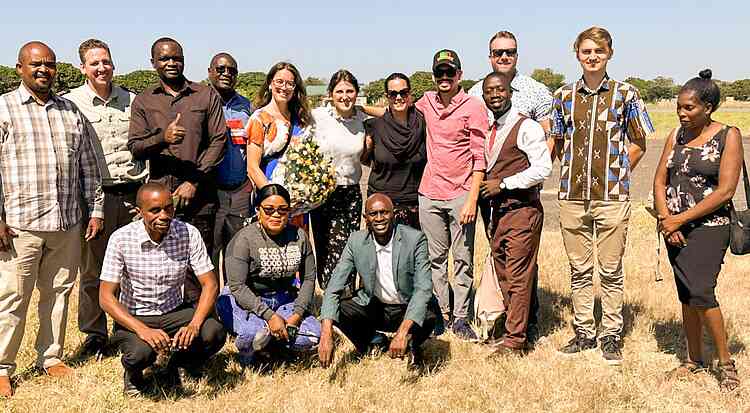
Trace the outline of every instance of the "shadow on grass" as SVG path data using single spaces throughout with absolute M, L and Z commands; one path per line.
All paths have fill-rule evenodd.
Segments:
M 657 342 L 658 351 L 668 354 L 673 354 L 680 360 L 687 360 L 687 350 L 685 337 L 681 320 L 671 319 L 669 320 L 658 320 L 653 325 L 654 336 Z M 733 332 L 730 324 L 726 323 L 725 328 L 728 335 L 728 346 L 730 354 L 736 354 L 746 350 L 746 345 Z M 706 329 L 704 329 L 703 341 L 704 345 L 704 355 L 709 359 L 716 354 L 714 343 Z
M 538 290 L 539 307 L 538 322 L 539 333 L 540 337 L 548 336 L 558 329 L 566 325 L 563 315 L 568 311 L 572 311 L 572 300 L 570 296 L 565 296 L 541 286 Z M 623 321 L 621 336 L 623 338 L 628 336 L 632 332 L 637 316 L 643 312 L 643 307 L 636 303 L 624 303 L 622 311 Z M 594 319 L 598 320 L 599 330 L 601 330 L 602 309 L 600 297 L 595 297 L 594 306 Z
M 423 343 L 424 359 L 422 364 L 411 368 L 407 368 L 407 374 L 399 381 L 403 384 L 415 384 L 423 377 L 431 376 L 436 374 L 442 370 L 450 359 L 452 355 L 450 342 L 444 340 L 433 338 Z
M 570 311 L 572 307 L 572 299 L 568 296 L 564 296 L 554 291 L 548 289 L 544 287 L 540 287 L 537 291 L 539 304 L 538 319 L 539 336 L 546 336 L 551 334 L 556 330 L 564 326 L 565 322 L 562 316 L 566 311 Z

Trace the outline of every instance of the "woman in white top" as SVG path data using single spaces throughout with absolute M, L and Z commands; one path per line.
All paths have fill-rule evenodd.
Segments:
M 348 70 L 340 70 L 332 75 L 328 88 L 331 104 L 313 110 L 312 114 L 315 122 L 315 137 L 322 151 L 332 158 L 336 168 L 337 188 L 323 205 L 311 212 L 311 225 L 314 237 L 318 270 L 318 277 L 321 288 L 325 288 L 332 272 L 339 260 L 344 247 L 351 233 L 359 229 L 362 209 L 362 197 L 359 183 L 362 171 L 360 159 L 363 148 L 365 132 L 364 127 L 365 113 L 355 108 L 355 102 L 360 88 L 356 79 Z

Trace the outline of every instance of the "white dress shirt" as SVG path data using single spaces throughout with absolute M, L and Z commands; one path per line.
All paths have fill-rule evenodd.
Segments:
M 377 259 L 376 280 L 373 293 L 383 304 L 403 304 L 396 287 L 394 279 L 392 255 L 393 235 L 386 245 L 381 245 L 375 240 L 375 247 Z
M 344 118 L 338 115 L 335 109 L 329 105 L 312 110 L 312 115 L 315 121 L 315 138 L 320 147 L 321 151 L 332 158 L 336 169 L 336 177 L 337 185 L 358 185 L 361 177 L 362 171 L 360 156 L 362 152 L 365 133 L 364 126 L 365 114 L 357 109 L 351 118 Z
M 527 169 L 503 179 L 507 189 L 525 189 L 530 188 L 541 183 L 550 176 L 552 167 L 551 159 L 544 131 L 539 123 L 528 118 L 520 125 L 517 141 L 517 147 L 526 154 L 530 165 Z M 485 140 L 485 151 L 487 162 L 487 171 L 492 169 L 509 134 L 520 117 L 519 111 L 513 105 L 506 114 L 494 121 L 497 131 L 492 149 L 488 147 L 490 139 Z

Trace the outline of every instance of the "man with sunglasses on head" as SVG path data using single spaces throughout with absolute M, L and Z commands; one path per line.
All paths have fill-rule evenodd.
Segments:
M 101 358 L 107 344 L 107 319 L 99 304 L 99 279 L 107 243 L 110 237 L 115 230 L 131 222 L 135 215 L 135 200 L 137 191 L 147 176 L 145 163 L 134 159 L 127 147 L 131 105 L 136 95 L 112 82 L 115 67 L 108 45 L 99 39 L 87 39 L 79 46 L 80 70 L 86 77 L 85 84 L 70 91 L 65 97 L 74 102 L 90 122 L 95 145 L 100 147 L 106 164 L 100 166 L 104 196 L 104 215 L 106 219 L 102 235 L 96 239 L 82 243 L 78 315 L 79 330 L 87 335 L 82 348 L 81 355 Z
M 461 63 L 456 51 L 444 49 L 434 54 L 432 69 L 437 91 L 428 91 L 414 105 L 424 116 L 427 127 L 426 147 L 427 163 L 419 188 L 419 217 L 421 227 L 427 237 L 430 255 L 434 289 L 445 325 L 451 326 L 454 334 L 463 340 L 474 341 L 478 338 L 468 321 L 471 289 L 473 282 L 473 259 L 475 226 L 479 188 L 484 176 L 485 165 L 484 144 L 488 123 L 487 112 L 482 101 L 465 93 L 459 83 L 462 77 Z M 451 287 L 448 280 L 448 252 L 452 248 L 454 262 L 453 309 L 451 309 Z M 382 116 L 386 109 L 366 106 L 364 111 L 373 116 Z
M 245 219 L 249 217 L 252 191 L 247 174 L 247 136 L 246 127 L 253 110 L 250 100 L 235 91 L 238 73 L 238 63 L 229 53 L 219 53 L 212 58 L 208 71 L 208 78 L 211 85 L 221 97 L 227 132 L 226 150 L 223 159 L 217 168 L 217 189 L 218 207 L 214 226 L 212 262 L 218 268 L 220 252 L 225 249 L 238 230 L 244 226 Z
M 545 85 L 517 71 L 518 55 L 518 49 L 517 40 L 514 34 L 508 31 L 500 31 L 491 38 L 489 44 L 489 61 L 494 72 L 502 73 L 510 77 L 511 81 L 513 107 L 523 115 L 536 121 L 543 127 L 545 133 L 549 133 L 550 127 L 550 115 L 552 104 L 552 95 Z M 482 82 L 478 82 L 468 92 L 471 96 L 482 97 Z M 493 119 L 492 110 L 488 108 L 488 118 Z
M 149 160 L 150 181 L 163 183 L 171 190 L 177 217 L 182 221 L 193 225 L 199 230 L 211 256 L 216 208 L 216 170 L 223 157 L 227 136 L 226 121 L 223 114 L 221 98 L 214 88 L 187 80 L 183 74 L 184 66 L 184 56 L 182 47 L 176 40 L 164 37 L 155 41 L 151 48 L 151 62 L 159 77 L 159 84 L 148 88 L 136 97 L 132 105 L 128 147 L 136 160 Z M 192 274 L 186 283 L 185 300 L 194 303 L 199 296 L 197 281 Z
M 512 92 L 512 105 L 514 110 L 540 124 L 547 136 L 550 130 L 550 116 L 552 105 L 552 95 L 545 85 L 517 71 L 518 53 L 518 47 L 517 40 L 514 34 L 508 31 L 501 31 L 492 36 L 489 42 L 489 59 L 493 72 L 501 73 L 510 79 L 510 85 Z M 537 315 L 539 307 L 537 298 L 538 280 L 535 275 L 531 289 L 531 308 L 528 321 L 527 338 L 529 344 L 533 344 L 538 338 Z M 473 96 L 483 97 L 483 82 L 479 82 L 470 89 L 469 94 Z M 490 226 L 489 209 L 481 202 L 481 210 L 486 229 Z M 488 116 L 490 120 L 494 119 L 493 108 L 487 105 Z M 553 141 L 547 138 L 548 151 L 552 150 Z M 492 233 L 487 236 L 492 238 Z

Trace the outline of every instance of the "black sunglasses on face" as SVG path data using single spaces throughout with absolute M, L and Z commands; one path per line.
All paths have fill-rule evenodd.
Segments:
M 401 90 L 395 91 L 397 90 L 391 90 L 387 92 L 387 96 L 391 99 L 395 100 L 399 96 L 405 100 L 410 93 L 410 89 L 406 88 Z
M 458 71 L 454 68 L 450 67 L 443 68 L 437 67 L 433 72 L 434 78 L 439 79 L 445 77 L 452 78 L 456 76 L 457 72 Z
M 285 216 L 289 214 L 291 210 L 288 206 L 281 206 L 277 207 L 269 206 L 260 206 L 260 207 L 266 215 L 271 216 L 278 212 L 280 216 Z
M 230 67 L 221 65 L 216 67 L 215 68 L 216 73 L 221 74 L 225 73 L 226 72 L 231 75 L 235 75 L 238 73 L 238 69 L 234 67 Z
M 496 58 L 500 58 L 505 54 L 509 57 L 515 57 L 517 54 L 517 48 L 513 48 L 511 49 L 495 49 L 491 50 L 491 55 Z

